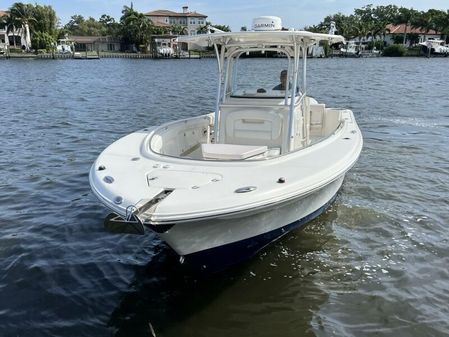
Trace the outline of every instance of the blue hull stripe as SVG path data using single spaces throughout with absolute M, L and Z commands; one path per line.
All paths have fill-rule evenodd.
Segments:
M 244 261 L 250 258 L 270 243 L 278 239 L 290 231 L 301 227 L 324 212 L 335 199 L 337 195 L 334 195 L 331 200 L 314 212 L 294 222 L 269 232 L 246 239 L 221 246 L 186 255 L 184 258 L 184 263 L 188 268 L 199 269 L 210 271 L 218 271 L 223 270 L 230 266 Z

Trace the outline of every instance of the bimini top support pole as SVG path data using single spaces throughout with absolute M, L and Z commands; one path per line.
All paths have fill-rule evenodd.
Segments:
M 291 89 L 290 102 L 290 106 L 288 122 L 287 142 L 286 143 L 287 146 L 286 151 L 291 151 L 294 140 L 294 131 L 295 117 L 294 119 L 295 109 L 296 97 L 298 77 L 299 67 L 299 61 L 300 47 L 296 39 L 294 44 L 293 75 L 293 84 Z
M 223 70 L 225 50 L 227 48 L 223 45 L 221 45 L 221 53 L 219 50 L 217 44 L 214 44 L 214 48 L 216 53 L 218 65 L 218 84 L 216 102 L 215 112 L 214 125 L 214 142 L 217 143 L 219 142 L 219 135 L 220 129 L 219 131 L 220 111 L 220 100 L 222 87 L 223 75 Z

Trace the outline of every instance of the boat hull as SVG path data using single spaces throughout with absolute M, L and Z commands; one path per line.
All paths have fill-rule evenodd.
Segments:
M 258 210 L 252 210 L 242 213 L 228 215 L 210 219 L 177 223 L 164 233 L 157 233 L 161 238 L 181 256 L 180 261 L 187 265 L 204 269 L 223 269 L 233 264 L 238 263 L 251 257 L 271 242 L 281 237 L 293 229 L 301 227 L 319 215 L 331 204 L 343 182 L 344 174 L 332 182 L 321 188 L 301 197 L 295 198 Z

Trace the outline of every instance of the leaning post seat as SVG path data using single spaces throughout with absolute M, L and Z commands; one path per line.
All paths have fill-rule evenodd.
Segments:
M 264 146 L 268 148 L 286 148 L 284 132 L 286 132 L 288 123 L 288 107 L 284 106 L 253 106 L 231 105 L 222 105 L 220 108 L 220 133 L 218 143 L 223 144 L 249 145 L 252 146 Z

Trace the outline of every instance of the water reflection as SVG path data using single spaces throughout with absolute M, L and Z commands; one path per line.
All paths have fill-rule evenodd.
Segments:
M 329 297 L 317 283 L 316 273 L 327 272 L 317 255 L 325 244 L 334 240 L 331 224 L 336 219 L 337 211 L 333 207 L 315 220 L 304 230 L 295 231 L 266 249 L 252 260 L 225 272 L 209 275 L 201 275 L 189 273 L 179 267 L 177 255 L 164 245 L 159 246 L 151 262 L 138 270 L 128 292 L 111 315 L 109 325 L 116 329 L 115 336 L 151 336 L 151 328 L 160 336 L 227 336 L 231 335 L 246 336 L 297 336 L 300 330 L 302 336 L 313 336 L 314 332 L 310 324 L 314 315 Z

